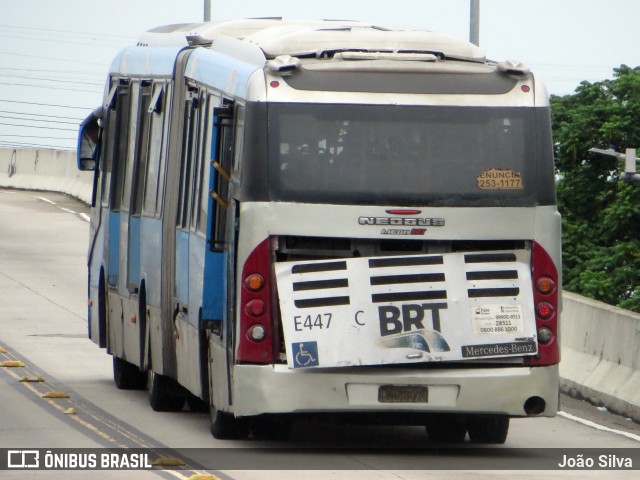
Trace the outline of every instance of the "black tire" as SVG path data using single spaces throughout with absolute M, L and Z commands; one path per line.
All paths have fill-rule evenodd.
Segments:
M 470 441 L 477 444 L 504 444 L 508 435 L 509 425 L 509 417 L 504 415 L 479 415 L 471 417 L 467 420 L 467 428 L 469 433 Z
M 290 436 L 292 428 L 292 419 L 283 415 L 267 415 L 253 419 L 251 426 L 251 432 L 254 438 L 261 440 L 269 440 L 282 441 L 287 440 Z
M 174 380 L 169 377 L 152 372 L 149 381 L 149 401 L 151 408 L 155 411 L 181 411 L 185 402 L 186 394 L 183 388 Z
M 209 405 L 204 401 L 195 395 L 189 393 L 186 398 L 189 409 L 194 412 L 209 412 Z
M 232 414 L 220 411 L 216 407 L 212 406 L 210 408 L 210 429 L 212 436 L 216 439 L 244 439 L 250 434 L 249 422 L 245 419 L 237 418 Z
M 146 372 L 141 372 L 137 366 L 113 355 L 113 367 L 114 383 L 118 389 L 131 390 L 142 390 L 146 389 L 147 383 L 147 376 Z
M 434 443 L 461 443 L 465 440 L 467 429 L 464 417 L 452 414 L 442 414 L 431 417 L 427 422 L 426 428 L 430 441 Z

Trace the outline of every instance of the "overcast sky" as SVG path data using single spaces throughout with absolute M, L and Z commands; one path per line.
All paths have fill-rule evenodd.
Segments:
M 101 103 L 102 90 L 110 62 L 120 48 L 133 44 L 140 32 L 164 24 L 202 21 L 204 0 L 0 0 L 0 147 L 11 145 L 40 146 L 74 149 L 78 121 Z M 613 69 L 619 65 L 640 66 L 640 0 L 480 0 L 480 46 L 491 60 L 517 59 L 529 65 L 547 85 L 550 94 L 571 94 L 583 79 L 592 82 L 612 77 Z M 386 1 L 364 0 L 211 0 L 212 21 L 217 22 L 246 17 L 277 16 L 292 18 L 332 18 L 361 20 L 392 27 L 415 28 L 437 31 L 467 39 L 469 35 L 469 0 L 402 0 Z

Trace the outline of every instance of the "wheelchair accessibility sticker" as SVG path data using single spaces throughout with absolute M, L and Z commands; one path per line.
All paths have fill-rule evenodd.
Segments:
M 294 368 L 312 367 L 319 366 L 318 346 L 316 341 L 293 343 L 292 348 L 293 352 Z

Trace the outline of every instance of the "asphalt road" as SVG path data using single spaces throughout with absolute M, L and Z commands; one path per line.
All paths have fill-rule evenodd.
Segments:
M 542 469 L 546 478 L 637 478 L 640 425 L 565 396 L 561 400 L 563 412 L 557 418 L 513 419 L 506 445 L 487 449 L 468 448 L 452 451 L 430 444 L 422 427 L 388 427 L 297 425 L 288 442 L 240 441 L 218 441 L 209 434 L 208 414 L 191 412 L 159 413 L 149 409 L 146 391 L 117 391 L 112 380 L 111 357 L 86 338 L 86 255 L 88 235 L 88 207 L 66 196 L 52 193 L 0 190 L 0 362 L 23 362 L 24 367 L 0 367 L 0 449 L 70 449 L 142 448 L 154 459 L 162 457 L 185 462 L 180 469 L 170 468 L 141 471 L 111 471 L 91 472 L 90 478 L 197 478 L 196 474 L 214 475 L 221 479 L 305 478 L 396 479 L 513 477 L 538 478 Z M 593 457 L 597 466 L 601 455 L 612 454 L 608 449 L 618 449 L 616 456 L 636 455 L 633 470 L 552 470 L 550 460 L 561 460 L 563 455 Z M 5 470 L 0 472 L 0 478 L 88 478 L 86 471 Z M 67 398 L 42 398 L 50 392 L 62 392 Z M 19 381 L 25 377 L 42 381 Z

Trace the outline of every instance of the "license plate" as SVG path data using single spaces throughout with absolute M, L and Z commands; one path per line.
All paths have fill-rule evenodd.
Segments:
M 426 386 L 414 385 L 383 385 L 379 387 L 378 396 L 378 401 L 381 403 L 428 403 L 428 389 Z

